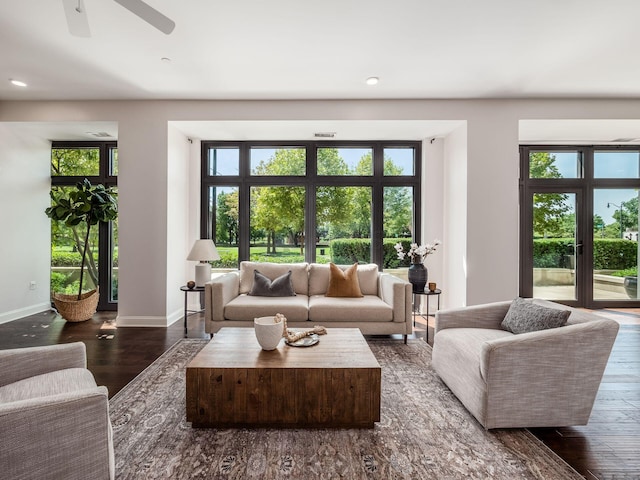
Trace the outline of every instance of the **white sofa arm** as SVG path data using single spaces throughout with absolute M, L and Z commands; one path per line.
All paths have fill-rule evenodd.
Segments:
M 74 343 L 54 345 L 50 346 L 32 347 L 4 350 L 0 350 L 0 387 L 26 378 L 59 370 L 71 368 L 86 368 L 86 345 L 82 342 L 74 342 Z
M 446 328 L 478 328 L 499 329 L 500 325 L 511 305 L 512 301 L 503 301 L 474 306 L 445 310 L 437 311 L 435 319 L 435 333 Z
M 393 275 L 385 273 L 379 273 L 379 294 L 381 299 L 393 308 L 393 322 L 412 322 L 412 309 L 411 284 Z
M 220 276 L 205 284 L 205 318 L 210 321 L 224 321 L 224 308 L 230 301 L 239 296 L 239 287 L 240 279 L 239 272 L 234 271 Z

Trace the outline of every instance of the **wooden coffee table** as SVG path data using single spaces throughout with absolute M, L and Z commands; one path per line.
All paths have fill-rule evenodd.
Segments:
M 380 421 L 381 369 L 358 328 L 329 328 L 327 335 L 320 336 L 320 343 L 310 347 L 291 347 L 282 342 L 275 351 L 262 351 L 251 328 L 222 328 L 207 346 L 191 361 L 186 370 L 186 418 L 195 427 L 244 427 L 249 426 L 296 427 L 373 427 L 375 421 Z

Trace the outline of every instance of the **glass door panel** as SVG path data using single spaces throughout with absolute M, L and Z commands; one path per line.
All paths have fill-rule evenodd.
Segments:
M 576 205 L 576 193 L 557 193 L 534 193 L 533 201 L 533 296 L 553 300 L 577 300 L 576 277 L 577 267 L 576 254 L 580 254 L 581 245 L 577 242 Z
M 638 256 L 638 190 L 632 189 L 594 189 L 593 202 L 593 216 L 594 234 L 593 243 L 593 300 L 621 300 L 638 299 L 637 284 Z

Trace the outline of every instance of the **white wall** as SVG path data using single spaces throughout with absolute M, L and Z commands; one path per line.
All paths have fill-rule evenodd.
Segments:
M 190 229 L 189 228 L 190 182 L 191 145 L 185 135 L 170 124 L 168 124 L 168 143 L 167 226 L 167 280 L 166 284 L 167 306 L 167 325 L 183 318 L 184 312 L 182 307 L 184 299 L 184 293 L 179 290 L 180 286 L 185 284 L 187 280 L 187 270 L 185 261 L 190 249 L 189 238 Z M 193 163 L 198 165 L 200 160 L 195 158 Z M 200 192 L 198 187 L 194 192 Z
M 445 229 L 444 213 L 444 142 L 444 138 L 433 138 L 423 142 L 422 146 L 423 154 L 422 183 L 422 219 L 421 244 L 430 243 L 437 239 L 443 241 Z M 428 272 L 428 282 L 435 282 L 443 291 L 441 302 L 441 307 L 445 306 L 445 298 L 447 289 L 444 285 L 444 262 L 447 246 L 444 242 L 433 254 L 428 256 L 425 262 Z M 430 302 L 430 309 L 435 312 L 436 302 Z
M 50 263 L 50 221 L 43 211 L 49 206 L 51 142 L 31 135 L 19 124 L 0 123 L 0 324 L 9 321 L 46 310 L 50 307 L 49 279 Z M 32 281 L 36 282 L 35 289 L 29 288 Z
M 166 120 L 146 109 L 125 109 L 120 115 L 118 144 L 119 166 L 118 178 L 119 204 L 119 290 L 117 322 L 119 326 L 166 326 L 171 320 L 171 315 L 180 308 L 177 301 L 168 309 L 167 291 L 169 287 L 167 254 L 168 250 L 168 132 Z
M 500 111 L 486 111 L 482 117 L 468 122 L 467 129 L 467 215 L 466 219 L 467 279 L 467 305 L 471 305 L 514 298 L 518 293 L 518 249 L 513 247 L 518 245 L 519 208 L 518 204 L 519 184 L 518 123 Z
M 180 137 L 176 132 L 169 134 L 168 123 L 174 121 L 270 121 L 447 120 L 466 121 L 466 127 L 451 132 L 444 140 L 442 173 L 443 181 L 442 287 L 447 291 L 447 306 L 453 307 L 511 298 L 517 294 L 518 272 L 518 120 L 526 119 L 640 119 L 640 100 L 423 100 L 271 101 L 152 101 L 0 102 L 0 122 L 117 121 L 119 126 L 119 255 L 119 325 L 168 325 L 182 305 L 173 292 L 185 280 L 177 264 L 184 250 L 169 261 L 168 256 L 184 242 L 191 243 L 172 230 L 174 224 L 185 226 L 169 206 L 181 204 L 191 210 L 198 191 L 190 188 L 183 203 L 180 192 L 174 192 L 168 175 L 186 154 L 167 152 Z M 12 247 L 20 246 L 23 239 L 32 238 L 27 245 L 35 246 L 43 257 L 48 257 L 48 228 L 38 222 L 44 222 L 42 211 L 48 200 L 41 184 L 48 174 L 48 161 L 34 171 L 25 172 L 22 164 L 14 166 L 10 157 L 11 145 L 0 147 L 0 167 L 12 174 L 10 183 L 23 182 L 23 188 L 37 187 L 32 194 L 17 194 L 19 200 L 24 200 L 27 211 L 1 222 L 4 237 L 6 225 L 15 225 L 14 231 L 7 229 L 5 243 Z M 1 315 L 42 305 L 43 297 L 31 298 L 24 290 L 24 282 L 32 279 L 26 276 L 14 280 L 3 280 Z M 21 257 L 2 254 L 2 269 L 14 273 L 25 268 L 20 262 L 31 262 L 33 247 Z M 48 276 L 47 258 L 33 260 L 35 267 L 33 275 Z M 438 222 L 425 222 L 424 239 L 435 236 Z M 191 149 L 189 164 L 191 180 L 200 156 Z M 2 208 L 16 203 L 13 195 L 1 192 Z M 188 230 L 193 236 L 193 214 L 190 210 Z M 44 155 L 44 146 L 36 146 L 34 151 Z M 436 171 L 427 158 L 426 168 Z
M 444 139 L 443 192 L 443 215 L 444 233 L 443 237 L 444 275 L 442 302 L 442 307 L 454 306 L 458 307 L 467 305 L 467 213 L 467 125 L 460 126 Z

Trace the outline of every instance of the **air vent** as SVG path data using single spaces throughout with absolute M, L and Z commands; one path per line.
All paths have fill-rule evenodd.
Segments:
M 315 134 L 314 132 L 314 137 L 319 138 L 331 138 L 335 137 L 336 133 L 337 132 L 316 132 Z
M 85 132 L 88 134 L 98 138 L 109 138 L 113 137 L 112 135 L 107 132 Z
M 612 142 L 617 143 L 624 143 L 635 142 L 640 140 L 639 138 L 628 138 L 624 137 L 626 138 L 619 138 L 612 140 Z

